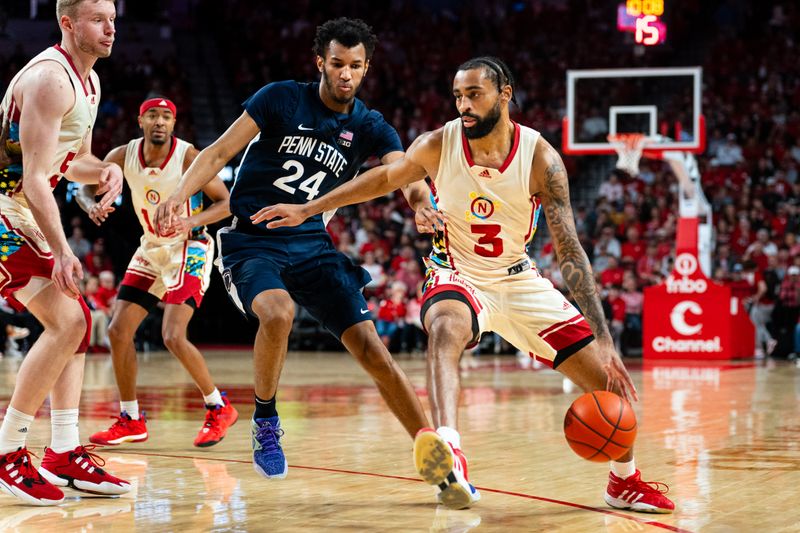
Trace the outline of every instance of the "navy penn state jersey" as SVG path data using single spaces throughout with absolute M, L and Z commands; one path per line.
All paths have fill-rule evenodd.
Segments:
M 322 215 L 316 215 L 297 227 L 268 230 L 265 222 L 255 226 L 250 223 L 250 216 L 266 206 L 282 203 L 302 204 L 322 195 L 354 177 L 365 160 L 374 155 L 380 158 L 393 151 L 403 151 L 398 134 L 384 119 L 380 113 L 368 109 L 360 99 L 356 98 L 350 114 L 337 113 L 325 106 L 319 95 L 319 83 L 299 83 L 292 80 L 267 84 L 243 104 L 246 111 L 262 131 L 247 147 L 231 193 L 230 210 L 236 218 L 236 231 L 259 234 L 282 235 L 325 232 Z

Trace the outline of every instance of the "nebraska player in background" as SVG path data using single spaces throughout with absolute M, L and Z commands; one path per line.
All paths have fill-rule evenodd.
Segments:
M 509 102 L 513 97 L 513 78 L 507 66 L 497 58 L 479 57 L 460 65 L 453 83 L 453 95 L 460 117 L 417 138 L 404 157 L 386 166 L 378 167 L 308 203 L 299 205 L 280 204 L 262 209 L 252 217 L 254 223 L 273 219 L 268 228 L 297 224 L 316 213 L 381 196 L 397 188 L 431 176 L 436 206 L 442 217 L 429 264 L 421 315 L 429 334 L 429 396 L 437 430 L 423 429 L 416 435 L 414 452 L 417 469 L 425 481 L 440 487 L 439 501 L 453 508 L 463 508 L 480 499 L 478 493 L 467 480 L 467 462 L 460 448 L 460 436 L 456 429 L 460 384 L 458 361 L 464 348 L 477 341 L 483 331 L 495 331 L 518 348 L 550 364 L 586 391 L 610 388 L 629 398 L 636 398 L 634 386 L 615 349 L 597 294 L 590 263 L 578 239 L 569 199 L 568 180 L 559 154 L 536 131 L 513 122 L 509 116 Z M 605 501 L 613 507 L 646 512 L 670 513 L 675 505 L 661 493 L 660 485 L 641 481 L 631 452 L 611 465 Z M 563 277 L 583 315 L 543 277 L 525 251 L 534 234 L 541 209 L 545 213 Z
M 0 427 L 0 488 L 25 502 L 36 505 L 50 505 L 62 502 L 64 495 L 58 485 L 98 494 L 117 495 L 130 491 L 130 484 L 103 471 L 91 446 L 81 446 L 78 431 L 78 413 L 90 317 L 76 282 L 84 276 L 79 262 L 69 248 L 52 191 L 63 174 L 70 181 L 99 184 L 100 205 L 109 206 L 121 191 L 122 175 L 119 165 L 100 161 L 90 153 L 92 131 L 100 98 L 99 80 L 92 68 L 98 58 L 110 56 L 115 34 L 115 5 L 111 0 L 58 0 L 56 10 L 62 37 L 61 43 L 38 54 L 12 79 L 0 106 L 2 129 L 0 142 L 0 294 L 24 305 L 44 325 L 44 332 L 32 347 L 20 366 L 11 401 Z M 50 393 L 52 439 L 38 471 L 34 468 L 25 442 L 35 414 Z
M 229 194 L 222 180 L 217 175 L 184 204 L 182 214 L 167 235 L 157 233 L 153 223 L 157 206 L 174 192 L 184 171 L 191 165 L 199 151 L 189 143 L 172 136 L 178 111 L 171 100 L 159 97 L 146 100 L 140 107 L 138 121 L 145 135 L 110 151 L 104 160 L 124 167 L 125 178 L 131 191 L 133 205 L 143 230 L 140 245 L 130 262 L 116 300 L 109 329 L 112 357 L 120 398 L 121 414 L 109 429 L 91 435 L 90 441 L 97 444 L 114 445 L 126 442 L 142 442 L 148 438 L 144 413 L 140 413 L 136 392 L 137 363 L 134 336 L 141 322 L 160 301 L 165 303 L 162 330 L 164 344 L 190 374 L 203 396 L 206 407 L 205 421 L 194 442 L 194 446 L 207 447 L 218 443 L 238 417 L 236 410 L 214 384 L 202 355 L 187 337 L 187 327 L 209 284 L 214 248 L 212 240 L 204 226 L 229 216 Z M 92 185 L 82 188 L 77 201 L 96 223 L 100 224 L 113 209 L 94 201 L 96 193 Z M 212 206 L 203 211 L 203 192 L 213 200 Z

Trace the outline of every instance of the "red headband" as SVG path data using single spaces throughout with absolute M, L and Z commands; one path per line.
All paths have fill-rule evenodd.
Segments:
M 149 109 L 154 108 L 162 108 L 170 110 L 175 117 L 177 117 L 177 110 L 175 104 L 170 100 L 166 98 L 151 98 L 143 102 L 140 107 L 140 116 L 144 115 Z

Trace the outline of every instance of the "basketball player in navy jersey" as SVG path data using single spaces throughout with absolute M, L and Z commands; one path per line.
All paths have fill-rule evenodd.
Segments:
M 371 111 L 355 96 L 368 70 L 377 38 L 362 20 L 339 18 L 318 26 L 313 49 L 321 76 L 319 83 L 277 82 L 266 85 L 244 103 L 244 112 L 217 141 L 201 152 L 183 177 L 177 191 L 158 208 L 155 222 L 167 233 L 185 200 L 211 180 L 229 160 L 247 146 L 229 201 L 235 222 L 218 235 L 222 275 L 231 298 L 239 309 L 260 320 L 254 348 L 255 386 L 255 410 L 252 423 L 254 469 L 268 478 L 285 478 L 288 466 L 280 441 L 282 431 L 275 396 L 294 316 L 294 301 L 301 305 L 342 342 L 375 381 L 387 404 L 412 438 L 428 421 L 410 383 L 391 357 L 378 336 L 361 290 L 370 278 L 366 271 L 337 251 L 325 229 L 326 220 L 319 214 L 295 228 L 268 230 L 265 223 L 253 224 L 250 219 L 262 206 L 278 203 L 305 203 L 352 179 L 367 158 L 375 155 L 384 165 L 403 157 L 398 133 L 375 111 Z M 426 194 L 409 194 L 412 204 L 427 202 Z

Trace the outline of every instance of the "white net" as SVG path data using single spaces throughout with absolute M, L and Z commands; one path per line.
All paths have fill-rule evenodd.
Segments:
M 616 168 L 623 170 L 632 176 L 637 176 L 639 173 L 639 162 L 646 144 L 649 139 L 646 135 L 639 133 L 623 133 L 621 134 L 612 134 L 608 135 L 608 140 L 618 154 L 618 159 L 616 164 Z

